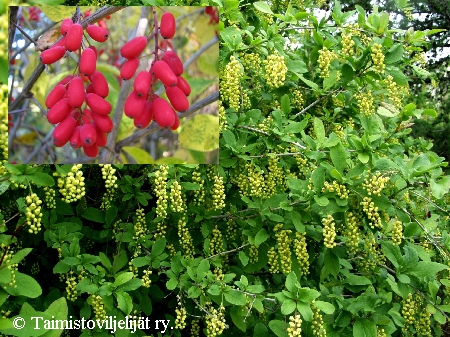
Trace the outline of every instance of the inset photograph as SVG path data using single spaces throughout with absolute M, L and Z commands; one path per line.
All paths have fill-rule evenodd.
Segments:
M 24 164 L 63 164 L 84 163 L 157 164 L 216 164 L 219 159 L 219 119 L 218 115 L 219 79 L 218 9 L 214 7 L 88 7 L 37 6 L 33 7 L 11 7 L 11 11 L 17 11 L 16 22 L 9 23 L 15 28 L 14 38 L 9 46 L 9 66 L 8 79 L 11 101 L 8 108 L 9 120 L 8 162 Z

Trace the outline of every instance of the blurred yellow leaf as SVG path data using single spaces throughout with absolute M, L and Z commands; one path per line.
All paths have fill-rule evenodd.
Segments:
M 180 145 L 185 148 L 204 152 L 214 150 L 219 148 L 219 118 L 216 116 L 201 114 L 195 116 L 184 124 L 179 136 Z

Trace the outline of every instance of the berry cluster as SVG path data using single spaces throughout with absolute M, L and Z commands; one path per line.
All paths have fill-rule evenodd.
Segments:
M 195 320 L 192 320 L 191 324 L 190 337 L 196 337 L 200 336 L 200 331 L 199 320 L 197 319 L 193 319 Z
M 189 107 L 189 102 L 187 97 L 191 91 L 190 85 L 182 76 L 184 70 L 182 61 L 174 51 L 170 50 L 165 50 L 161 56 L 158 52 L 158 44 L 156 43 L 154 54 L 155 58 L 152 63 L 149 70 L 144 70 L 139 72 L 134 80 L 133 86 L 134 90 L 129 95 L 125 103 L 124 110 L 125 115 L 132 119 L 136 128 L 146 128 L 153 119 L 162 128 L 168 127 L 172 130 L 176 130 L 179 126 L 180 121 L 176 112 L 185 112 Z M 126 43 L 120 50 L 121 55 L 128 60 L 123 65 L 120 72 L 122 80 L 130 80 L 134 75 L 139 65 L 139 57 L 146 48 L 148 41 L 147 36 L 139 36 Z M 176 29 L 176 22 L 173 14 L 169 12 L 165 12 L 161 17 L 159 29 L 160 35 L 165 39 L 171 39 L 175 35 Z M 165 100 L 154 93 L 154 87 L 158 80 L 164 85 L 166 95 L 169 101 Z M 155 28 L 158 29 L 158 22 L 155 20 Z
M 323 229 L 324 243 L 325 247 L 330 248 L 330 249 L 335 247 L 336 246 L 335 239 L 336 235 L 334 219 L 332 215 L 328 214 L 327 217 L 322 219 L 322 224 L 324 225 Z
M 29 10 L 29 19 L 30 21 L 34 21 L 39 22 L 40 20 L 40 15 L 42 12 L 38 7 L 34 6 L 30 7 L 29 6 L 28 12 Z
M 265 80 L 269 87 L 273 88 L 277 88 L 283 85 L 285 80 L 285 76 L 287 72 L 287 68 L 285 60 L 283 56 L 279 55 L 277 51 L 273 52 L 275 53 L 269 55 L 265 61 L 264 59 L 265 69 Z
M 415 320 L 415 316 L 416 310 L 415 311 L 416 304 L 412 294 L 410 292 L 402 303 L 402 315 L 406 323 L 410 325 L 414 324 Z
M 25 198 L 26 202 L 26 217 L 27 225 L 31 227 L 27 230 L 31 233 L 37 234 L 41 229 L 41 220 L 42 216 L 41 207 L 42 202 L 36 194 L 33 193 Z
M 105 77 L 100 71 L 96 70 L 96 65 L 98 54 L 95 46 L 84 47 L 83 38 L 83 26 L 79 23 L 75 23 L 69 18 L 62 20 L 60 30 L 62 37 L 53 47 L 42 52 L 40 56 L 41 62 L 46 65 L 51 64 L 61 59 L 67 51 L 80 53 L 76 76 L 68 75 L 55 86 L 46 98 L 45 104 L 48 109 L 47 118 L 50 123 L 57 125 L 53 132 L 53 144 L 59 148 L 69 142 L 71 147 L 75 149 L 82 147 L 86 155 L 90 157 L 97 157 L 100 146 L 105 146 L 107 141 L 107 134 L 113 130 L 113 123 L 109 115 L 112 109 L 111 104 L 105 99 L 109 93 L 109 88 Z M 105 42 L 109 35 L 105 28 L 95 25 L 90 25 L 85 29 L 90 37 L 97 42 Z M 83 52 L 79 51 L 83 45 Z

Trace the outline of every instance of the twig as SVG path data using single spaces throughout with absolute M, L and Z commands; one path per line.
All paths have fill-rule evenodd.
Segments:
M 335 90 L 328 93 L 327 95 L 323 96 L 315 101 L 313 102 L 305 108 L 293 116 L 296 118 L 301 115 L 308 111 L 310 108 L 314 107 L 314 106 L 335 93 L 339 94 L 339 93 L 344 91 L 343 89 L 339 88 Z
M 422 198 L 426 200 L 431 204 L 440 210 L 448 214 L 449 213 L 450 213 L 449 211 L 442 208 L 426 197 L 419 194 L 414 191 L 411 190 L 408 192 L 412 193 L 417 196 Z
M 207 260 L 208 260 L 218 256 L 220 256 L 233 253 L 238 251 L 250 245 L 250 243 L 247 243 L 243 245 L 232 250 L 221 252 L 217 254 L 211 256 L 207 258 L 204 259 Z

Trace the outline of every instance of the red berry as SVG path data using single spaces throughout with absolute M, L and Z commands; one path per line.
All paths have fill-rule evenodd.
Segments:
M 53 47 L 48 49 L 42 52 L 40 56 L 40 59 L 43 64 L 51 64 L 61 59 L 65 54 L 66 50 L 64 47 L 60 46 L 55 46 Z
M 67 36 L 66 35 L 69 29 L 73 24 L 72 20 L 69 18 L 67 18 L 63 20 L 60 27 L 60 31 L 63 36 Z
M 61 46 L 65 48 L 66 37 L 64 37 L 58 41 L 53 47 L 56 46 Z
M 153 102 L 153 119 L 157 122 L 160 127 L 171 127 L 175 122 L 175 117 L 176 113 L 167 101 L 161 98 L 156 98 Z
M 95 51 L 91 48 L 87 48 L 82 52 L 79 63 L 79 68 L 82 74 L 86 75 L 84 76 L 89 76 L 93 74 L 96 69 L 96 63 L 97 57 Z
M 153 118 L 153 103 L 148 101 L 146 101 L 144 105 L 144 107 L 141 113 L 134 118 L 134 125 L 138 128 L 145 128 L 149 125 Z
M 162 60 L 167 63 L 176 76 L 180 76 L 183 72 L 184 70 L 182 61 L 180 59 L 175 52 L 171 51 L 166 51 L 163 56 Z
M 99 131 L 106 133 L 108 133 L 112 131 L 114 127 L 113 122 L 109 115 L 100 115 L 96 113 L 91 113 L 92 118 L 95 124 Z
M 86 86 L 85 89 L 86 94 L 91 93 L 95 93 L 94 88 L 92 84 L 90 84 Z
M 107 143 L 107 133 L 103 132 L 101 132 L 97 127 L 97 136 L 96 145 L 99 146 L 105 146 Z
M 88 109 L 84 109 L 83 112 L 83 114 L 81 116 L 81 121 L 80 125 L 87 124 L 91 124 L 93 122 L 93 118 L 91 112 L 92 111 Z
M 98 42 L 104 42 L 108 39 L 109 35 L 108 31 L 104 28 L 99 26 L 93 25 L 89 25 L 86 30 L 87 30 L 87 32 L 92 39 Z
M 167 87 L 176 86 L 177 82 L 177 77 L 173 72 L 167 63 L 161 60 L 160 60 L 153 64 L 153 71 L 156 78 L 160 80 Z
M 137 58 L 133 58 L 128 60 L 122 65 L 122 67 L 120 71 L 120 76 L 123 80 L 127 80 L 131 79 L 134 75 L 139 65 L 139 59 Z
M 95 53 L 97 58 L 98 58 L 98 51 L 96 47 L 92 45 L 87 48 L 94 50 Z
M 135 79 L 134 84 L 134 90 L 137 94 L 139 96 L 146 96 L 150 90 L 151 86 L 152 77 L 150 73 L 146 71 L 142 71 L 140 72 L 139 72 Z
M 183 92 L 179 87 L 175 86 L 176 87 L 167 87 L 166 90 L 166 94 L 170 102 L 174 109 L 180 112 L 185 112 L 189 107 L 189 102 L 186 96 Z
M 180 121 L 177 114 L 176 116 L 175 114 L 175 120 L 174 124 L 170 127 L 171 130 L 175 130 L 178 129 L 179 125 L 180 125 Z
M 62 79 L 58 84 L 60 84 L 65 85 L 71 81 L 74 77 L 73 75 L 68 75 Z
M 112 107 L 110 103 L 100 96 L 94 93 L 91 93 L 86 95 L 86 101 L 87 105 L 91 108 L 92 112 L 102 115 L 108 115 L 111 111 Z
M 121 55 L 125 58 L 129 59 L 136 58 L 140 55 L 145 48 L 148 42 L 147 37 L 143 36 L 138 36 L 140 37 L 136 37 L 129 41 L 124 45 L 122 47 L 120 50 Z
M 174 17 L 172 13 L 168 12 L 166 12 L 162 15 L 160 25 L 160 32 L 161 36 L 165 39 L 170 39 L 175 35 L 176 27 L 176 22 Z
M 104 75 L 99 71 L 95 71 L 90 77 L 93 88 L 95 93 L 100 96 L 104 98 L 109 95 L 109 89 L 107 81 Z
M 67 33 L 66 38 L 65 48 L 70 51 L 75 51 L 79 49 L 81 45 L 83 36 L 83 29 L 81 25 L 79 24 L 74 24 L 72 25 L 71 25 Z
M 85 124 L 81 127 L 80 131 L 80 135 L 81 141 L 83 146 L 91 146 L 95 144 L 97 137 L 97 131 L 94 125 L 92 124 Z
M 138 94 L 134 91 L 132 91 L 127 98 L 124 105 L 124 112 L 126 116 L 130 118 L 134 118 L 140 114 L 144 108 L 145 103 L 146 101 L 146 97 L 138 96 Z
M 76 126 L 76 127 L 70 139 L 70 146 L 74 149 L 76 149 L 82 146 L 82 144 L 80 136 L 80 130 L 82 126 Z
M 69 104 L 67 98 L 63 98 L 52 106 L 50 110 L 48 111 L 47 116 L 48 121 L 52 124 L 56 124 L 62 122 L 69 114 L 72 109 L 72 108 Z
M 177 87 L 179 87 L 183 92 L 188 97 L 191 92 L 191 88 L 189 84 L 183 77 L 179 76 L 178 75 L 177 82 Z
M 52 108 L 57 102 L 63 99 L 66 92 L 66 90 L 65 86 L 61 84 L 57 84 L 52 90 L 47 97 L 45 101 L 45 104 L 48 109 Z
M 57 125 L 53 132 L 53 142 L 55 146 L 60 147 L 64 146 L 69 140 L 75 129 L 76 125 L 76 121 L 73 117 L 69 116 L 62 121 L 62 122 Z
M 94 158 L 94 157 L 98 156 L 99 150 L 98 146 L 95 144 L 91 146 L 84 146 L 83 144 L 83 149 L 85 153 L 88 157 Z
M 77 76 L 72 79 L 69 85 L 68 90 L 68 102 L 71 107 L 76 108 L 81 107 L 85 100 L 86 95 L 85 92 L 83 80 L 79 77 Z

